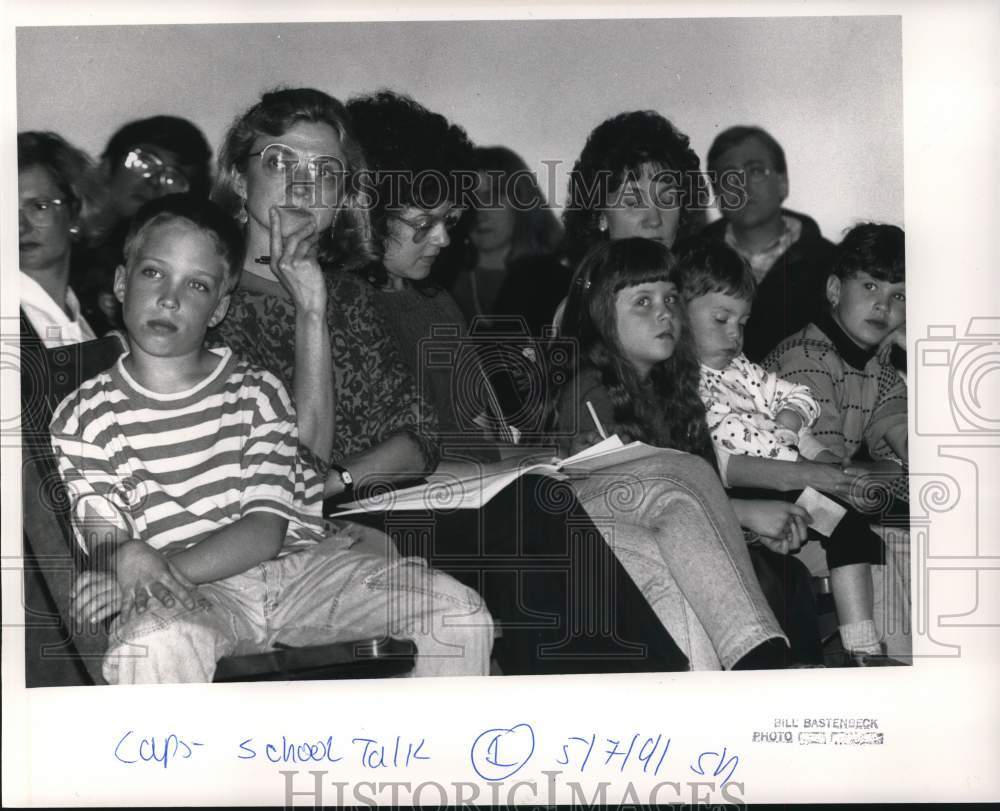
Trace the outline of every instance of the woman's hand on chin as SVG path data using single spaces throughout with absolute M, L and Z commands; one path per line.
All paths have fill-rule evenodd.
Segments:
M 326 307 L 326 286 L 321 268 L 318 261 L 318 246 L 319 236 L 316 229 L 316 221 L 311 215 L 298 209 L 279 210 L 277 206 L 270 208 L 270 269 L 289 293 L 297 310 L 302 313 L 312 311 L 325 317 Z M 296 216 L 299 221 L 289 231 L 283 235 L 282 218 Z

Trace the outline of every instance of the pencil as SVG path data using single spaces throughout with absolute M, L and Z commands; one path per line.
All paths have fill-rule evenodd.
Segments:
M 591 402 L 588 400 L 586 403 L 587 408 L 596 427 L 602 439 L 607 439 L 608 437 L 603 427 Z

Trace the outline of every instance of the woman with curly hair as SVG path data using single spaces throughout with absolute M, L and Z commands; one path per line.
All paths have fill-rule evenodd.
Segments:
M 559 220 L 548 206 L 534 174 L 519 155 L 504 146 L 476 147 L 473 158 L 478 182 L 470 201 L 473 208 L 465 250 L 461 251 L 461 264 L 450 286 L 451 292 L 468 319 L 478 316 L 521 317 L 531 334 L 540 334 L 566 290 L 572 272 L 558 259 L 563 233 Z
M 732 666 L 734 645 L 750 646 L 758 657 L 779 659 L 786 654 L 783 636 L 759 586 L 739 525 L 746 526 L 767 537 L 784 537 L 786 530 L 806 532 L 795 505 L 742 501 L 729 502 L 715 472 L 716 461 L 698 389 L 699 364 L 681 303 L 673 256 L 664 244 L 639 238 L 628 238 L 595 245 L 582 261 L 574 277 L 559 334 L 578 342 L 581 363 L 576 377 L 562 387 L 552 425 L 564 452 L 573 453 L 597 439 L 591 429 L 683 453 L 643 470 L 621 466 L 622 482 L 638 476 L 646 489 L 640 502 L 616 520 L 619 557 L 650 601 L 658 607 L 664 561 L 724 667 Z M 692 499 L 710 514 L 715 532 L 684 535 L 667 529 L 684 523 L 684 515 L 692 510 Z M 633 540 L 652 533 L 660 558 Z M 589 505 L 592 485 L 588 481 L 577 486 L 578 498 Z M 613 472 L 605 471 L 609 478 L 600 488 L 613 484 Z
M 455 439 L 467 404 L 456 400 L 451 391 L 452 367 L 421 364 L 421 340 L 431 337 L 434 328 L 449 328 L 458 337 L 465 335 L 468 322 L 450 294 L 439 286 L 431 271 L 442 251 L 451 245 L 450 234 L 465 213 L 459 204 L 462 181 L 471 174 L 472 147 L 464 130 L 403 95 L 384 91 L 349 100 L 347 108 L 368 160 L 369 215 L 376 259 L 357 269 L 373 288 L 373 304 L 387 325 L 413 377 L 421 380 L 423 396 L 433 405 L 443 433 Z
M 574 268 L 592 246 L 601 241 L 637 237 L 655 240 L 670 248 L 677 237 L 697 233 L 703 225 L 703 213 L 698 203 L 702 187 L 698 156 L 690 147 L 688 137 L 677 130 L 670 121 L 654 111 L 624 112 L 605 121 L 592 131 L 571 173 L 564 215 L 566 254 Z
M 18 161 L 20 296 L 22 333 L 52 347 L 94 339 L 96 334 L 81 311 L 81 305 L 70 285 L 70 272 L 73 249 L 82 237 L 84 203 L 92 199 L 89 180 L 94 168 L 87 155 L 53 132 L 22 132 L 17 135 Z

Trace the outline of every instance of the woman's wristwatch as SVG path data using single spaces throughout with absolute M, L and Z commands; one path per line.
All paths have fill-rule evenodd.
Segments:
M 353 490 L 354 484 L 354 480 L 350 472 L 344 467 L 333 462 L 330 462 L 329 467 L 331 470 L 336 471 L 344 487 L 344 489 L 341 495 L 350 494 Z

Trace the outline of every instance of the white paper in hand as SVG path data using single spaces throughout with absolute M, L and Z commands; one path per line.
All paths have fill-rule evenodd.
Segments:
M 806 487 L 799 496 L 795 503 L 808 511 L 813 521 L 808 526 L 826 537 L 830 537 L 837 526 L 846 513 L 846 509 L 829 498 L 811 487 Z

